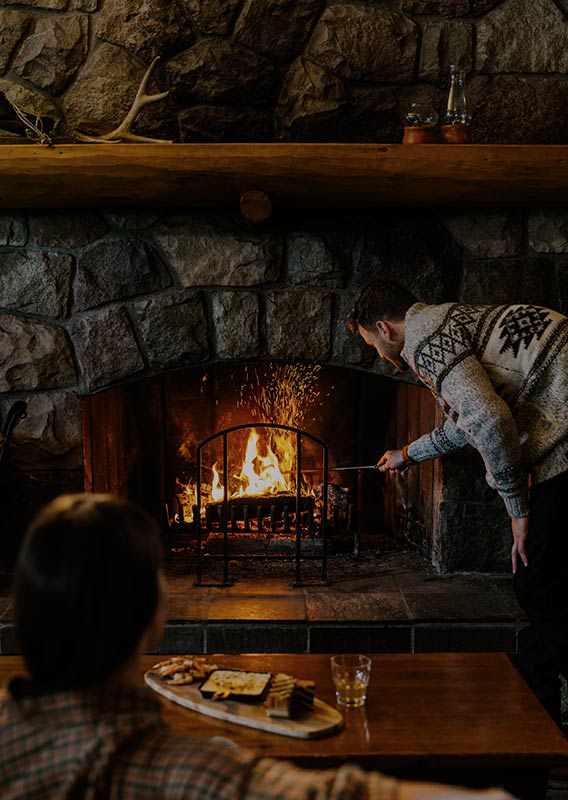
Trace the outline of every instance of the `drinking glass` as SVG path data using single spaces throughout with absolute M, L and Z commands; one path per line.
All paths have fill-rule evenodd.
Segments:
M 365 704 L 367 686 L 369 682 L 371 667 L 371 659 L 364 655 L 353 654 L 331 656 L 331 663 L 332 675 L 336 692 L 337 702 L 342 705 L 350 707 L 358 707 Z

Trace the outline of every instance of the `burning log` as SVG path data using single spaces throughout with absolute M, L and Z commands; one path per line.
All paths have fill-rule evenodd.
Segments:
M 228 531 L 248 533 L 256 532 L 279 533 L 294 532 L 296 523 L 296 497 L 290 493 L 279 495 L 265 495 L 233 498 L 228 501 Z M 222 528 L 224 523 L 223 519 L 224 501 L 217 501 L 206 504 L 206 529 L 211 530 L 218 530 Z M 314 525 L 315 497 L 303 496 L 300 501 L 301 528 L 306 532 L 312 532 Z

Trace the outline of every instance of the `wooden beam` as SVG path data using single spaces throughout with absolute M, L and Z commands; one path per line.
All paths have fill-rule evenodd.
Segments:
M 568 145 L 396 145 L 344 144 L 112 144 L 90 145 L 63 144 L 52 147 L 25 144 L 0 146 L 0 208 L 46 208 L 172 206 L 238 206 L 242 194 L 252 189 L 267 193 L 275 207 L 480 207 L 566 204 L 568 193 Z

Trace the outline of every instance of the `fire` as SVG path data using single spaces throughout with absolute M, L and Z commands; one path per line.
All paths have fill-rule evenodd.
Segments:
M 305 428 L 306 415 L 318 402 L 320 396 L 318 385 L 319 365 L 286 364 L 270 363 L 265 369 L 244 367 L 244 381 L 241 385 L 237 406 L 246 410 L 250 421 L 265 422 L 269 423 L 274 420 L 281 424 L 296 428 Z M 238 468 L 239 456 L 233 459 L 233 449 L 229 447 L 232 462 L 231 469 L 239 474 L 229 474 L 228 498 L 264 495 L 274 495 L 279 493 L 296 494 L 296 433 L 274 428 L 265 429 L 262 439 L 255 429 L 251 429 L 245 451 L 242 466 Z M 209 461 L 217 459 L 212 468 L 213 479 L 210 488 L 208 478 L 202 484 L 204 497 L 218 503 L 224 499 L 224 488 L 222 484 L 222 469 L 218 449 Z M 188 517 L 197 501 L 197 487 L 193 481 L 186 485 L 177 480 L 178 498 Z M 195 455 L 195 442 L 189 438 L 179 447 L 178 454 L 180 458 L 191 462 Z M 302 494 L 309 494 L 309 487 L 302 473 Z M 224 422 L 230 422 L 229 418 L 223 417 Z M 238 446 L 244 446 L 244 440 Z
M 268 494 L 274 494 L 288 491 L 288 485 L 281 472 L 278 459 L 271 447 L 267 443 L 267 456 L 261 456 L 258 450 L 259 435 L 252 429 L 248 440 L 245 457 L 239 478 L 242 483 L 239 489 L 239 496 L 246 496 Z
M 211 497 L 213 501 L 217 502 L 223 500 L 224 496 L 224 490 L 221 484 L 218 471 L 217 470 L 217 461 L 212 468 L 213 476 L 213 480 L 211 490 Z
M 240 474 L 234 478 L 240 483 L 238 490 L 232 493 L 230 497 L 256 496 L 291 491 L 289 483 L 283 475 L 290 472 L 292 466 L 294 450 L 291 443 L 289 434 L 282 432 L 277 438 L 275 445 L 281 451 L 282 464 L 270 444 L 266 442 L 266 455 L 262 455 L 259 450 L 259 444 L 260 438 L 255 429 L 251 429 Z M 224 491 L 218 471 L 218 462 L 212 466 L 213 478 L 211 496 L 213 501 L 217 502 L 224 499 Z

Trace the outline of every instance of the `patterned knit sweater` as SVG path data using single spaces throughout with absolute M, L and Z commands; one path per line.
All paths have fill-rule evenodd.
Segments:
M 469 444 L 478 450 L 485 463 L 488 483 L 500 493 L 511 518 L 528 515 L 528 475 L 534 483 L 546 480 L 568 469 L 568 319 L 550 309 L 527 305 L 495 306 L 470 306 L 458 304 L 429 305 L 417 303 L 408 310 L 405 322 L 406 339 L 402 357 L 443 406 L 447 419 L 445 424 L 408 445 L 408 455 L 418 462 L 449 454 Z

